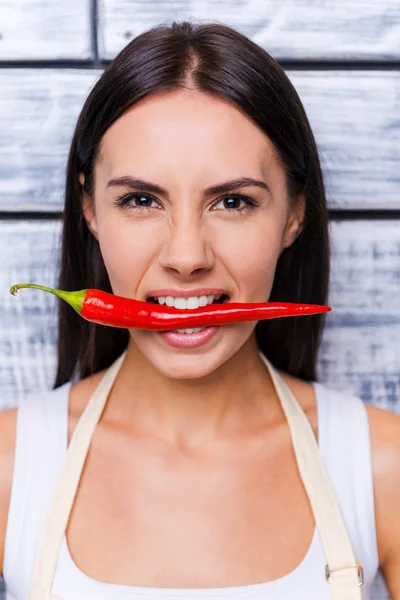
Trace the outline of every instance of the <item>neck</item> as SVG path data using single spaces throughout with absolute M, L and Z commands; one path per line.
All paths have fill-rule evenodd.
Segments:
M 179 447 L 194 448 L 221 437 L 242 434 L 269 422 L 276 416 L 280 406 L 271 378 L 265 365 L 260 357 L 254 336 L 251 336 L 242 348 L 217 369 L 204 377 L 192 379 L 178 379 L 165 376 L 151 363 L 130 339 L 126 358 L 119 372 L 111 393 L 113 398 L 114 416 L 133 428 L 156 436 Z

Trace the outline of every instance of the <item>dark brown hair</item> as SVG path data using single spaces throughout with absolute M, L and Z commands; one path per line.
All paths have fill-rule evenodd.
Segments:
M 266 51 L 232 28 L 219 24 L 196 24 L 190 21 L 155 27 L 141 34 L 131 41 L 105 69 L 88 96 L 78 119 L 68 157 L 62 237 L 61 261 L 58 288 L 68 290 L 95 288 L 112 292 L 98 242 L 87 227 L 81 208 L 81 186 L 77 177 L 81 171 L 85 176 L 85 191 L 92 196 L 94 187 L 94 168 L 102 137 L 111 124 L 129 108 L 148 95 L 163 91 L 180 89 L 188 86 L 231 102 L 244 111 L 265 133 L 274 145 L 286 171 L 288 192 L 291 200 L 302 191 L 306 197 L 306 213 L 303 231 L 292 246 L 284 251 L 278 261 L 270 301 L 278 301 L 326 304 L 329 279 L 329 245 L 327 209 L 323 177 L 314 137 L 299 96 L 281 67 Z M 97 325 L 84 320 L 67 303 L 58 300 L 58 365 L 54 389 L 74 377 L 81 379 L 109 366 L 128 346 L 129 330 Z M 324 322 L 324 314 L 294 318 L 285 318 L 258 322 L 255 333 L 258 346 L 277 368 L 307 380 L 315 380 L 317 355 Z

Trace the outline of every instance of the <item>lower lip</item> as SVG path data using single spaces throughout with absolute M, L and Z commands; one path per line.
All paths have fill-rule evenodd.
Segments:
M 220 327 L 216 326 L 211 326 L 200 332 L 190 334 L 186 334 L 170 331 L 166 331 L 158 332 L 161 336 L 163 340 L 173 347 L 186 348 L 194 348 L 202 345 L 214 337 L 217 333 Z

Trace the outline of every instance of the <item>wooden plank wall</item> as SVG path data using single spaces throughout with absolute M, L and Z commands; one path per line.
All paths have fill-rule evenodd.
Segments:
M 18 281 L 41 281 L 55 286 L 57 268 L 65 163 L 74 124 L 89 90 L 107 64 L 134 36 L 159 23 L 187 19 L 202 22 L 218 22 L 233 26 L 274 55 L 285 68 L 305 104 L 320 149 L 330 205 L 333 255 L 330 301 L 335 310 L 328 316 L 319 363 L 319 379 L 332 387 L 358 394 L 364 401 L 400 413 L 400 303 L 395 301 L 400 293 L 400 72 L 400 5 L 398 0 L 319 0 L 178 0 L 172 3 L 156 0 L 35 0 L 0 0 L 0 390 L 0 408 L 16 406 L 24 394 L 51 388 L 55 372 L 56 317 L 54 297 L 35 290 L 22 290 L 16 299 L 9 294 L 9 286 Z M 389 598 L 384 585 L 378 576 L 374 590 L 374 600 Z

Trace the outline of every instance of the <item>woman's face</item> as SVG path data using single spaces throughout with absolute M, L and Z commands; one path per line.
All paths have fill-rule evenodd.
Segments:
M 191 89 L 160 93 L 144 99 L 122 115 L 103 135 L 100 156 L 95 167 L 94 202 L 84 194 L 83 209 L 90 229 L 98 240 L 113 292 L 118 295 L 143 300 L 163 289 L 191 291 L 201 288 L 217 288 L 228 294 L 230 302 L 266 302 L 270 297 L 277 261 L 282 250 L 292 244 L 300 230 L 304 209 L 304 200 L 301 196 L 297 202 L 288 201 L 284 170 L 269 139 L 240 109 L 222 100 Z M 222 326 L 212 338 L 194 349 L 176 348 L 167 343 L 159 332 L 131 329 L 131 341 L 157 369 L 168 377 L 187 379 L 203 377 L 214 371 L 244 346 L 254 332 L 256 321 Z M 241 178 L 251 178 L 261 182 L 260 186 L 244 185 L 221 192 L 204 192 L 208 188 Z M 164 192 L 155 192 L 146 187 L 132 187 L 116 180 L 124 177 L 143 180 L 163 188 Z M 127 196 L 124 207 L 115 204 L 120 196 Z

